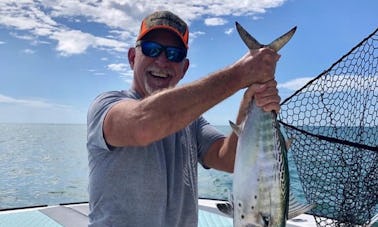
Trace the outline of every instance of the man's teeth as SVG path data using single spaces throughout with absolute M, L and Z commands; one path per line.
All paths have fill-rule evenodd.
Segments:
M 168 76 L 168 74 L 156 72 L 151 72 L 152 75 L 156 77 L 165 78 L 169 77 Z

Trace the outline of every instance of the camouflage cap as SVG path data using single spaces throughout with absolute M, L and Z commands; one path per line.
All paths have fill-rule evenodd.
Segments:
M 175 33 L 181 40 L 186 48 L 188 48 L 189 33 L 187 24 L 180 18 L 176 15 L 169 11 L 156 11 L 148 16 L 143 20 L 141 25 L 139 34 L 137 38 L 137 41 L 141 39 L 149 32 L 156 29 L 166 29 L 171 31 Z

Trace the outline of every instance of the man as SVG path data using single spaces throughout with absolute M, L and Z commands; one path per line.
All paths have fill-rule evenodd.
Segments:
M 272 50 L 265 48 L 253 52 L 249 52 L 233 64 L 204 78 L 186 85 L 175 87 L 184 76 L 189 66 L 189 61 L 186 57 L 189 32 L 186 23 L 173 13 L 166 11 L 159 11 L 148 16 L 143 20 L 135 47 L 130 48 L 128 54 L 129 63 L 134 72 L 134 77 L 131 89 L 127 91 L 116 91 L 103 93 L 95 99 L 88 112 L 88 130 L 89 176 L 90 226 L 197 226 L 198 201 L 197 197 L 197 161 L 205 167 L 232 172 L 234 163 L 237 138 L 233 133 L 227 137 L 221 134 L 201 116 L 204 112 L 241 89 L 247 88 L 240 107 L 236 122 L 241 123 L 253 96 L 259 105 L 266 111 L 279 110 L 279 98 L 274 79 L 275 66 L 279 56 Z

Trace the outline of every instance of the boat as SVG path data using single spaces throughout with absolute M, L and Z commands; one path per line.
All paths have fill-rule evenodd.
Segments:
M 89 218 L 88 220 L 89 208 L 88 202 L 63 204 L 49 206 L 45 205 L 41 206 L 6 209 L 0 211 L 0 227 L 38 227 L 42 226 L 47 227 L 81 227 L 88 226 Z M 232 227 L 233 225 L 232 218 L 226 216 L 216 208 L 216 203 L 222 203 L 226 202 L 222 200 L 206 199 L 199 198 L 198 203 L 199 210 L 198 217 L 198 227 Z M 312 215 L 306 214 L 302 214 L 292 219 L 288 220 L 286 226 L 291 227 L 315 227 L 316 223 Z

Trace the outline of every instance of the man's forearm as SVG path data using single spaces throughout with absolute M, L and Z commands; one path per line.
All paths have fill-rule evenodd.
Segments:
M 215 105 L 233 94 L 244 86 L 238 77 L 230 74 L 230 70 L 226 69 L 208 76 L 202 79 L 186 85 L 164 90 L 147 97 L 143 100 L 139 101 L 132 107 L 126 103 L 121 103 L 115 106 L 114 110 L 111 110 L 107 117 L 106 122 L 112 124 L 111 129 L 104 134 L 112 133 L 104 136 L 110 138 L 110 144 L 117 146 L 145 145 L 163 138 L 183 128 L 193 121 L 206 111 Z

